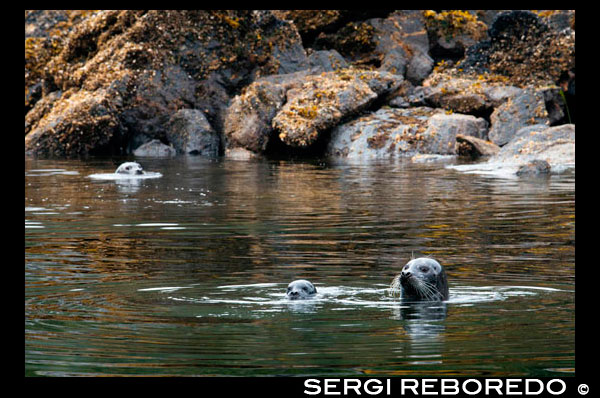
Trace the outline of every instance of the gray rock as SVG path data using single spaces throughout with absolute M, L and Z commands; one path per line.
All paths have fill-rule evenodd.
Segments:
M 453 114 L 447 115 L 443 111 L 425 107 L 417 107 L 407 109 L 383 108 L 376 112 L 362 117 L 332 129 L 331 138 L 326 152 L 332 156 L 355 158 L 375 158 L 405 156 L 411 156 L 419 154 L 456 155 L 456 135 L 460 133 L 477 137 L 486 136 L 487 122 L 483 119 L 468 115 Z
M 195 109 L 181 109 L 174 114 L 170 119 L 167 125 L 166 137 L 178 153 L 187 154 L 216 156 L 219 152 L 220 144 L 220 140 L 219 136 L 213 129 L 202 112 Z
M 483 84 L 482 92 L 490 106 L 496 107 L 504 103 L 507 99 L 515 97 L 522 93 L 523 90 L 517 87 L 513 86 L 505 86 L 491 85 Z
M 310 67 L 313 68 L 324 71 L 333 71 L 345 68 L 349 66 L 345 59 L 335 50 L 321 50 L 315 51 L 309 55 L 308 60 Z
M 412 56 L 408 65 L 406 69 L 406 79 L 416 84 L 420 83 L 429 75 L 433 68 L 434 61 L 427 53 L 423 52 L 418 52 Z
M 429 41 L 423 18 L 420 11 L 410 10 L 402 10 L 393 13 L 385 19 L 374 18 L 367 22 L 375 28 L 375 35 L 377 43 L 374 53 L 380 54 L 382 60 L 379 70 L 391 72 L 395 74 L 405 75 L 406 79 L 415 84 L 420 84 L 429 74 L 433 68 L 434 62 L 428 53 L 429 49 Z
M 555 165 L 574 165 L 575 161 L 575 124 L 566 124 L 553 127 L 546 127 L 542 125 L 534 126 L 530 126 L 519 130 L 515 137 L 498 152 L 498 154 L 490 159 L 491 162 L 501 161 L 507 163 L 522 165 L 538 159 L 546 160 L 554 168 Z
M 478 118 L 473 116 L 453 113 L 453 114 L 438 113 L 432 116 L 428 121 L 427 129 L 424 132 L 422 144 L 418 150 L 423 153 L 433 153 L 451 155 L 456 154 L 456 139 L 458 133 L 467 136 L 471 136 L 482 139 L 486 136 L 488 124 L 483 118 Z
M 487 156 L 491 156 L 496 154 L 500 149 L 500 147 L 489 141 L 478 138 L 472 136 L 468 136 L 461 134 L 457 134 L 456 138 L 458 145 L 457 149 L 457 153 L 462 156 L 467 156 L 475 159 L 480 157 Z
M 163 144 L 159 139 L 154 139 L 140 146 L 133 151 L 133 155 L 140 157 L 168 157 L 176 155 L 176 150 L 170 146 Z
M 493 106 L 494 102 L 487 94 L 489 92 L 498 96 L 503 94 L 490 90 L 487 84 L 481 82 L 474 79 L 466 78 L 455 78 L 447 76 L 443 74 L 433 74 L 424 83 L 423 94 L 425 103 L 434 107 L 439 107 L 461 113 L 477 113 Z
M 501 105 L 496 108 L 490 117 L 491 123 L 491 127 L 489 133 L 489 139 L 497 145 L 502 146 L 508 143 L 516 134 L 518 130 L 529 125 L 538 124 L 549 124 L 549 120 L 545 105 L 543 94 L 527 89 L 516 96 L 508 99 Z
M 520 130 L 514 138 L 487 161 L 475 164 L 457 165 L 451 165 L 445 167 L 460 171 L 494 176 L 506 178 L 514 178 L 515 174 L 524 175 L 529 173 L 540 174 L 549 172 L 559 173 L 575 168 L 575 127 L 572 123 L 553 127 L 547 127 L 543 125 L 531 126 Z
M 516 173 L 519 176 L 524 176 L 526 175 L 531 176 L 546 175 L 550 173 L 551 167 L 547 161 L 543 160 L 534 160 L 524 165 L 521 165 Z

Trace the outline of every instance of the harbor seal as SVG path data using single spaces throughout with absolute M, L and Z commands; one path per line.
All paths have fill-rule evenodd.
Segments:
M 137 175 L 142 175 L 145 173 L 143 169 L 139 163 L 135 162 L 125 162 L 119 166 L 115 172 L 116 174 Z
M 442 301 L 448 299 L 449 293 L 447 278 L 444 268 L 434 259 L 421 257 L 423 258 L 412 259 L 404 266 L 401 273 L 394 278 L 390 286 L 392 293 L 401 292 L 402 299 L 415 300 Z
M 292 281 L 288 286 L 286 294 L 288 299 L 294 300 L 299 299 L 304 299 L 309 298 L 315 295 L 317 291 L 312 283 L 303 279 Z

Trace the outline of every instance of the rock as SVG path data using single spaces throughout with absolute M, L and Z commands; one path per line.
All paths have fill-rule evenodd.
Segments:
M 481 41 L 467 49 L 464 60 L 462 60 L 459 67 L 474 74 L 486 72 L 505 76 L 510 84 L 522 87 L 528 85 L 540 86 L 552 84 L 559 85 L 564 77 L 575 72 L 575 33 L 573 29 L 567 28 L 559 31 L 549 28 L 545 21 L 532 12 L 516 10 L 498 13 L 488 31 L 490 39 Z
M 279 18 L 285 20 L 292 20 L 297 28 L 301 36 L 305 47 L 312 47 L 315 39 L 320 32 L 331 32 L 353 21 L 366 20 L 370 18 L 381 17 L 386 17 L 392 10 L 273 10 L 272 12 Z
M 470 157 L 474 159 L 481 157 L 495 155 L 501 148 L 490 141 L 488 141 L 474 137 L 461 134 L 456 134 L 456 139 L 458 144 L 457 149 L 458 155 Z
M 470 115 L 437 113 L 428 120 L 427 128 L 423 135 L 424 139 L 418 150 L 424 153 L 435 153 L 439 154 L 452 155 L 456 154 L 456 137 L 459 133 L 464 135 L 482 139 L 486 136 L 488 124 L 483 118 L 478 118 Z
M 424 100 L 425 96 L 425 88 L 421 86 L 413 86 L 409 81 L 403 81 L 400 86 L 398 90 L 393 94 L 391 100 L 386 104 L 392 107 L 405 108 L 412 107 L 427 106 Z
M 575 125 L 571 124 L 566 124 L 553 127 L 539 126 L 532 126 L 519 130 L 516 136 L 507 144 L 494 156 L 490 160 L 490 162 L 501 162 L 508 164 L 523 165 L 535 160 L 546 160 L 553 168 L 557 167 L 560 168 L 566 165 L 575 165 Z
M 538 10 L 538 17 L 542 18 L 549 27 L 557 32 L 564 30 L 569 28 L 575 30 L 575 10 Z
M 81 96 L 72 95 L 70 101 L 90 96 L 103 97 L 113 119 L 110 124 L 118 131 L 105 131 L 107 140 L 99 138 L 97 130 L 94 138 L 80 137 L 80 133 L 68 138 L 63 136 L 63 142 L 69 142 L 71 149 L 57 147 L 55 152 L 65 154 L 83 154 L 101 151 L 122 152 L 135 147 L 131 141 L 143 139 L 164 139 L 164 131 L 172 115 L 180 109 L 189 108 L 201 110 L 217 131 L 221 131 L 224 117 L 231 96 L 259 76 L 295 72 L 309 67 L 308 59 L 295 26 L 291 22 L 278 19 L 269 11 L 231 10 L 149 10 L 118 10 L 92 13 L 82 19 L 77 26 L 65 35 L 64 46 L 59 47 L 57 52 L 47 51 L 41 61 L 35 57 L 26 62 L 26 113 L 45 92 L 60 90 L 64 92 L 83 91 Z M 45 151 L 45 143 L 31 147 L 30 142 L 39 142 L 39 136 L 49 137 L 48 132 L 41 134 L 43 119 L 29 128 L 38 132 L 25 143 L 29 152 Z M 35 38 L 28 38 L 25 54 L 36 54 Z M 89 119 L 89 114 L 75 112 L 68 116 Z M 85 120 L 73 120 L 73 124 L 87 124 Z M 54 109 L 48 113 L 59 115 Z M 120 139 L 109 139 L 116 134 Z M 58 100 L 53 107 L 61 106 Z
M 542 94 L 544 98 L 545 106 L 548 113 L 549 124 L 552 125 L 558 124 L 560 122 L 565 123 L 570 122 L 567 120 L 565 108 L 567 107 L 566 100 L 561 93 L 561 89 L 558 87 L 544 87 L 537 90 Z
M 423 91 L 424 101 L 428 106 L 440 107 L 457 112 L 464 113 L 479 114 L 502 104 L 508 99 L 516 96 L 522 93 L 522 89 L 497 82 L 490 82 L 483 79 L 466 76 L 456 77 L 443 72 L 433 72 L 423 83 Z
M 286 96 L 286 84 L 278 84 L 265 80 L 259 80 L 246 87 L 242 94 L 234 97 L 226 113 L 224 125 L 224 133 L 228 142 L 226 147 L 241 147 L 257 153 L 264 152 L 273 131 L 271 121 L 284 103 Z
M 553 127 L 548 127 L 543 125 L 526 127 L 520 130 L 513 139 L 485 162 L 473 164 L 454 165 L 446 166 L 448 168 L 470 173 L 474 173 L 506 178 L 513 178 L 515 174 L 524 175 L 531 173 L 543 174 L 548 172 L 559 173 L 575 168 L 575 127 L 572 123 Z
M 308 61 L 311 69 L 328 72 L 329 71 L 336 71 L 341 69 L 348 68 L 349 66 L 345 59 L 335 50 L 319 50 L 311 53 L 308 57 Z
M 406 79 L 416 84 L 420 84 L 429 74 L 432 70 L 433 66 L 433 59 L 426 53 L 419 52 L 412 56 L 406 70 Z
M 306 147 L 314 143 L 322 132 L 336 125 L 351 116 L 364 109 L 376 99 L 396 89 L 403 78 L 391 74 L 368 71 L 356 71 L 347 69 L 339 72 L 330 72 L 319 75 L 309 76 L 301 87 L 290 89 L 287 93 L 287 101 L 273 119 L 271 124 L 278 132 L 279 139 L 287 145 L 295 147 Z
M 502 146 L 509 142 L 515 135 L 518 130 L 528 125 L 539 124 L 549 124 L 549 120 L 544 101 L 543 94 L 528 89 L 522 91 L 520 94 L 507 100 L 501 105 L 496 108 L 490 116 L 491 126 L 489 133 L 489 139 L 497 145 Z
M 457 10 L 443 11 L 438 13 L 432 10 L 428 10 L 423 13 L 428 34 L 432 41 L 431 46 L 431 53 L 444 59 L 452 58 L 455 59 L 461 58 L 464 54 L 465 49 L 486 37 L 487 29 L 486 24 L 478 19 L 477 13 L 467 11 Z
M 98 90 L 93 92 L 81 91 L 65 93 L 59 100 L 55 101 L 51 110 L 40 120 L 35 125 L 25 137 L 25 153 L 49 156 L 66 156 L 71 157 L 89 154 L 100 153 L 108 148 L 112 142 L 117 147 L 121 141 L 119 132 L 122 130 L 118 119 L 118 115 L 113 105 L 115 102 L 105 90 Z
M 332 156 L 355 158 L 374 158 L 404 156 L 411 156 L 421 154 L 455 155 L 456 136 L 459 132 L 477 137 L 481 137 L 485 135 L 488 123 L 483 119 L 467 115 L 454 114 L 448 115 L 439 110 L 425 107 L 418 107 L 405 109 L 383 108 L 378 111 L 334 128 L 327 149 L 327 153 Z
M 140 146 L 133 151 L 133 155 L 140 157 L 167 157 L 176 155 L 176 150 L 170 146 L 163 144 L 159 139 L 154 139 Z
M 505 102 L 507 99 L 516 97 L 522 93 L 522 89 L 514 86 L 500 85 L 485 84 L 481 84 L 482 88 L 482 93 L 485 97 L 490 107 L 497 107 Z
M 25 136 L 31 129 L 31 127 L 38 123 L 43 117 L 51 111 L 56 101 L 60 99 L 62 95 L 62 91 L 54 91 L 45 96 L 35 103 L 35 105 L 25 116 Z
M 234 148 L 227 148 L 225 151 L 225 156 L 232 159 L 239 160 L 245 160 L 254 159 L 260 156 L 260 155 L 256 153 L 246 149 L 244 148 L 236 147 Z
M 388 108 L 384 107 L 375 112 L 338 126 L 332 130 L 330 141 L 327 148 L 327 154 L 331 156 L 354 158 L 375 158 L 400 156 L 405 154 L 412 155 L 417 153 L 418 144 L 427 128 L 427 120 L 439 111 L 425 107 L 402 109 Z
M 519 176 L 529 175 L 530 176 L 546 175 L 550 173 L 551 167 L 547 161 L 543 160 L 534 160 L 519 167 L 518 171 L 515 173 Z
M 419 84 L 431 71 L 433 67 L 433 59 L 428 55 L 429 44 L 423 18 L 420 11 L 410 10 L 394 11 L 385 18 L 372 18 L 361 21 L 350 22 L 335 32 L 320 32 L 313 45 L 318 49 L 335 49 L 349 62 L 358 67 L 373 67 L 380 71 L 385 71 L 405 77 L 415 84 Z
M 433 60 L 429 55 L 429 41 L 421 11 L 411 10 L 404 10 L 394 12 L 386 18 L 374 18 L 367 22 L 374 27 L 374 38 L 376 45 L 374 52 L 381 58 L 381 65 L 378 70 L 404 75 L 412 84 L 420 84 L 433 68 Z
M 213 129 L 202 112 L 195 109 L 181 109 L 172 116 L 167 125 L 166 138 L 173 146 L 177 153 L 200 155 L 208 155 L 215 156 L 219 155 L 220 141 L 219 135 Z

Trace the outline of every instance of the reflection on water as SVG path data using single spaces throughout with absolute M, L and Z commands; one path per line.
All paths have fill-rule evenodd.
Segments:
M 124 159 L 52 160 L 25 159 L 25 323 L 26 375 L 448 375 L 551 376 L 574 367 L 574 176 L 569 174 L 542 179 L 500 179 L 461 173 L 434 165 L 398 162 L 367 165 L 323 162 L 213 160 L 192 157 L 143 160 L 143 168 L 161 172 L 162 178 L 137 180 L 135 184 L 89 179 L 90 174 L 111 173 Z M 443 303 L 405 303 L 387 293 L 391 279 L 412 256 L 432 256 L 443 264 L 449 276 L 450 299 Z M 287 301 L 284 291 L 290 280 L 311 279 L 319 293 L 311 300 Z

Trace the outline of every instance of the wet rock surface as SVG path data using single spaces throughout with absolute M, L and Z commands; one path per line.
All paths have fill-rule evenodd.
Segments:
M 519 176 L 532 176 L 545 175 L 549 174 L 551 170 L 551 166 L 547 161 L 543 160 L 535 160 L 524 165 L 520 166 L 516 173 Z

